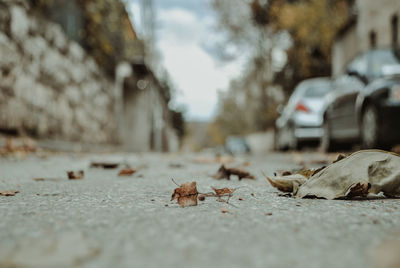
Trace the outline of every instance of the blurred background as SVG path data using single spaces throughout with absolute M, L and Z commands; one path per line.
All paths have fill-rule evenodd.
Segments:
M 82 144 L 111 144 L 130 151 L 193 151 L 210 150 L 217 153 L 264 153 L 271 150 L 297 150 L 309 147 L 326 151 L 339 150 L 354 147 L 391 149 L 399 143 L 400 131 L 397 117 L 400 113 L 400 93 L 399 28 L 400 2 L 396 0 L 184 0 L 0 0 L 0 132 L 2 137 L 27 136 L 48 144 L 55 141 Z

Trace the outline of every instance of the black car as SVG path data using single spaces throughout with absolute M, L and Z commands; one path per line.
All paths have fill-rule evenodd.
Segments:
M 328 151 L 337 149 L 337 146 L 344 143 L 353 144 L 357 142 L 361 142 L 363 148 L 386 148 L 400 142 L 400 55 L 399 51 L 390 49 L 374 49 L 358 56 L 348 64 L 345 74 L 337 78 L 333 83 L 333 89 L 327 97 L 327 103 L 324 114 L 324 121 L 323 126 L 324 132 L 321 142 L 321 147 Z

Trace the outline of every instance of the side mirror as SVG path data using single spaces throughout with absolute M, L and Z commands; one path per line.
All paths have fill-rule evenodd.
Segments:
M 284 105 L 280 104 L 279 104 L 276 109 L 277 112 L 280 116 L 282 114 L 284 109 Z

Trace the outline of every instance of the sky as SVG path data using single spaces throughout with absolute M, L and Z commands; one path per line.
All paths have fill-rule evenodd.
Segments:
M 217 102 L 217 91 L 227 89 L 230 80 L 240 74 L 243 58 L 227 62 L 220 62 L 218 58 L 213 56 L 207 48 L 213 44 L 220 33 L 215 30 L 216 16 L 211 7 L 208 0 L 153 0 L 155 11 L 155 45 L 161 57 L 161 63 L 168 72 L 177 90 L 173 100 L 175 105 L 183 105 L 186 109 L 186 120 L 210 121 L 215 114 Z M 140 7 L 139 0 L 131 0 L 130 5 L 134 26 L 140 35 Z

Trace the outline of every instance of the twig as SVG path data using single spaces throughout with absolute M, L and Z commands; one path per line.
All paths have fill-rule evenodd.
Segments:
M 171 178 L 172 182 L 178 186 L 178 187 L 182 186 L 177 183 L 176 182 L 173 178 Z

